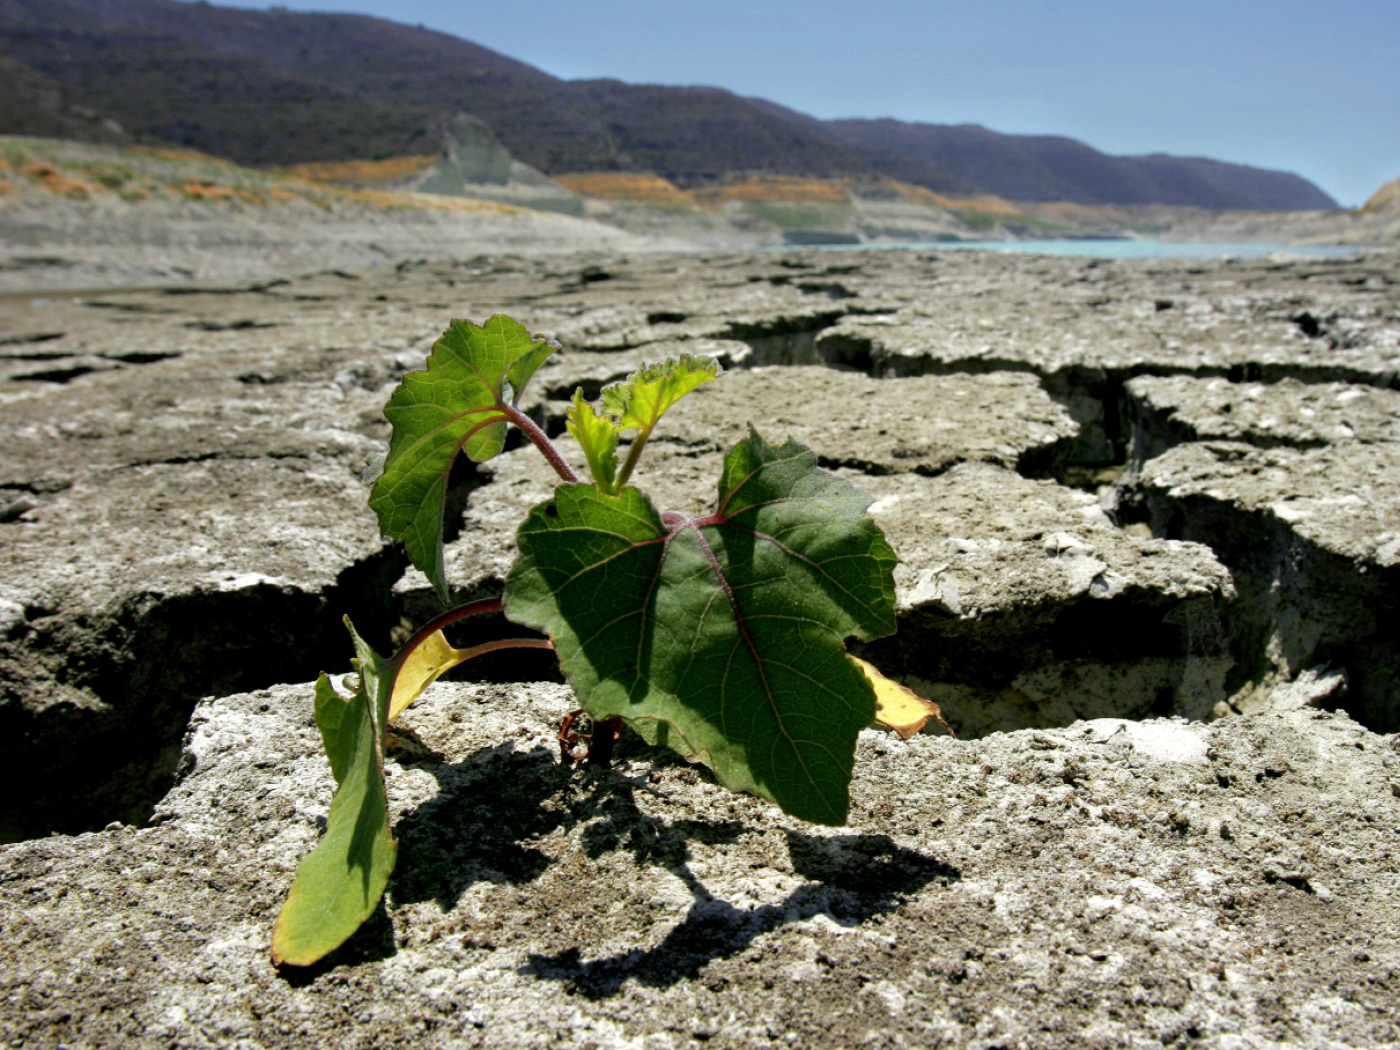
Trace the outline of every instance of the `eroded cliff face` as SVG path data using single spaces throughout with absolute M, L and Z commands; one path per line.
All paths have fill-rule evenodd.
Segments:
M 482 257 L 209 288 L 0 302 L 0 765 L 7 773 L 0 907 L 9 930 L 4 1026 L 35 1045 L 398 1045 L 851 1045 L 859 1041 L 1056 1046 L 1182 1041 L 1368 1045 L 1395 1039 L 1396 916 L 1388 895 L 1399 784 L 1400 443 L 1400 267 L 1395 256 L 1215 263 L 821 251 L 727 256 Z M 297 861 L 317 839 L 332 785 L 310 721 L 310 685 L 317 671 L 345 670 L 344 613 L 379 647 L 437 607 L 426 581 L 378 536 L 357 473 L 387 438 L 382 402 L 451 316 L 481 318 L 502 310 L 566 346 L 536 378 L 530 412 L 559 434 L 565 400 L 682 349 L 718 355 L 732 371 L 669 415 L 638 480 L 664 505 L 692 511 L 712 501 L 721 455 L 750 420 L 773 440 L 792 435 L 877 498 L 870 511 L 899 553 L 898 632 L 864 654 L 941 702 L 961 739 L 863 737 L 850 829 L 800 828 L 760 801 L 726 795 L 693 769 L 627 748 L 617 770 L 591 778 L 557 766 L 552 731 L 572 703 L 548 662 L 519 656 L 473 669 L 496 684 L 439 684 L 405 716 L 389 771 L 402 857 L 382 916 L 313 974 L 277 975 L 266 961 L 267 930 Z M 529 449 L 453 475 L 447 568 L 457 599 L 499 591 L 522 512 L 553 486 Z

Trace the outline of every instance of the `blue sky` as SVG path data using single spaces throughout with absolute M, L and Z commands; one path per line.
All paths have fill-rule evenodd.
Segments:
M 861 4 L 816 0 L 712 0 L 679 4 L 658 0 L 467 0 L 287 0 L 293 10 L 354 11 L 449 32 L 565 78 L 609 77 L 635 83 L 707 84 L 769 99 L 820 117 L 891 117 L 936 123 L 978 123 L 1002 132 L 1069 135 L 1115 155 L 1160 152 L 1208 157 L 1302 173 L 1347 206 L 1360 204 L 1383 183 L 1400 176 L 1400 0 L 1173 0 L 1066 0 L 1056 3 L 1027 0 L 865 0 Z

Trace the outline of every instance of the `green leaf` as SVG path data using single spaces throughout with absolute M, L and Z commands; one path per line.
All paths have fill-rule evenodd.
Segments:
M 383 467 L 372 463 L 369 475 L 374 481 L 369 503 L 377 514 L 382 534 L 404 541 L 412 563 L 425 573 L 443 598 L 447 591 L 442 546 L 444 504 L 451 467 L 460 450 L 476 461 L 486 461 L 502 451 L 506 430 L 505 397 L 517 398 L 530 377 L 557 345 L 533 336 L 521 324 L 499 314 L 481 326 L 455 319 L 434 345 L 425 369 L 406 373 L 384 410 L 394 432 Z
M 344 698 L 331 684 L 327 675 L 322 673 L 316 683 L 314 693 L 314 710 L 315 718 L 337 786 L 344 780 L 355 753 L 356 742 L 360 728 L 360 706 L 351 699 Z M 351 681 L 357 681 L 352 675 Z
M 718 362 L 707 356 L 684 354 L 659 364 L 648 364 L 621 382 L 604 387 L 601 394 L 605 409 L 617 422 L 617 430 L 636 429 L 648 435 L 665 412 L 689 392 L 723 374 Z
M 844 651 L 846 637 L 874 638 L 894 631 L 893 552 L 875 524 L 863 515 L 871 499 L 848 483 L 818 469 L 812 451 L 792 441 L 774 448 L 752 430 L 726 457 L 716 511 L 702 519 L 661 513 L 633 487 L 611 496 L 590 485 L 560 485 L 552 499 L 533 508 L 516 537 L 521 554 L 508 576 L 505 609 L 511 620 L 547 631 L 558 649 L 560 665 L 591 717 L 621 716 L 654 740 L 660 739 L 712 768 L 722 784 L 770 798 L 792 815 L 827 825 L 845 822 L 856 734 L 876 717 L 873 685 Z
M 612 492 L 617 470 L 616 450 L 618 442 L 617 429 L 613 421 L 584 399 L 581 389 L 576 391 L 573 401 L 567 412 L 567 429 L 583 449 L 594 481 L 604 492 Z
M 273 963 L 303 966 L 316 962 L 345 941 L 373 913 L 385 889 L 395 861 L 397 845 L 391 836 L 383 771 L 384 733 L 394 681 L 393 669 L 349 627 L 358 656 L 359 683 L 352 698 L 339 695 L 323 673 L 316 685 L 316 716 L 338 786 L 327 817 L 327 832 L 318 846 L 302 861 L 272 933 Z

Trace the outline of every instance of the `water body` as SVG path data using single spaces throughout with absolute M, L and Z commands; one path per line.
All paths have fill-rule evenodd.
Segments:
M 1316 258 L 1346 257 L 1363 249 L 1357 246 L 1288 245 L 1271 243 L 1165 242 L 1149 239 L 1095 240 L 973 241 L 949 242 L 914 242 L 810 245 L 820 250 L 886 250 L 983 251 L 1113 259 L 1189 259 L 1256 258 L 1277 254 Z

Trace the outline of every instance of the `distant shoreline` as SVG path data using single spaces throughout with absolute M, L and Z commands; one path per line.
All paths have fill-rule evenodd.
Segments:
M 989 251 L 993 252 L 1110 259 L 1166 259 L 1197 258 L 1202 259 L 1259 258 L 1276 254 L 1323 258 L 1342 258 L 1379 247 L 1372 245 L 1300 245 L 1264 242 L 1180 242 L 1126 237 L 1118 238 L 1097 237 L 1052 240 L 933 242 L 890 242 L 811 244 L 800 247 L 820 251 L 853 250 Z M 767 251 L 793 250 L 796 246 L 784 245 L 759 249 Z

